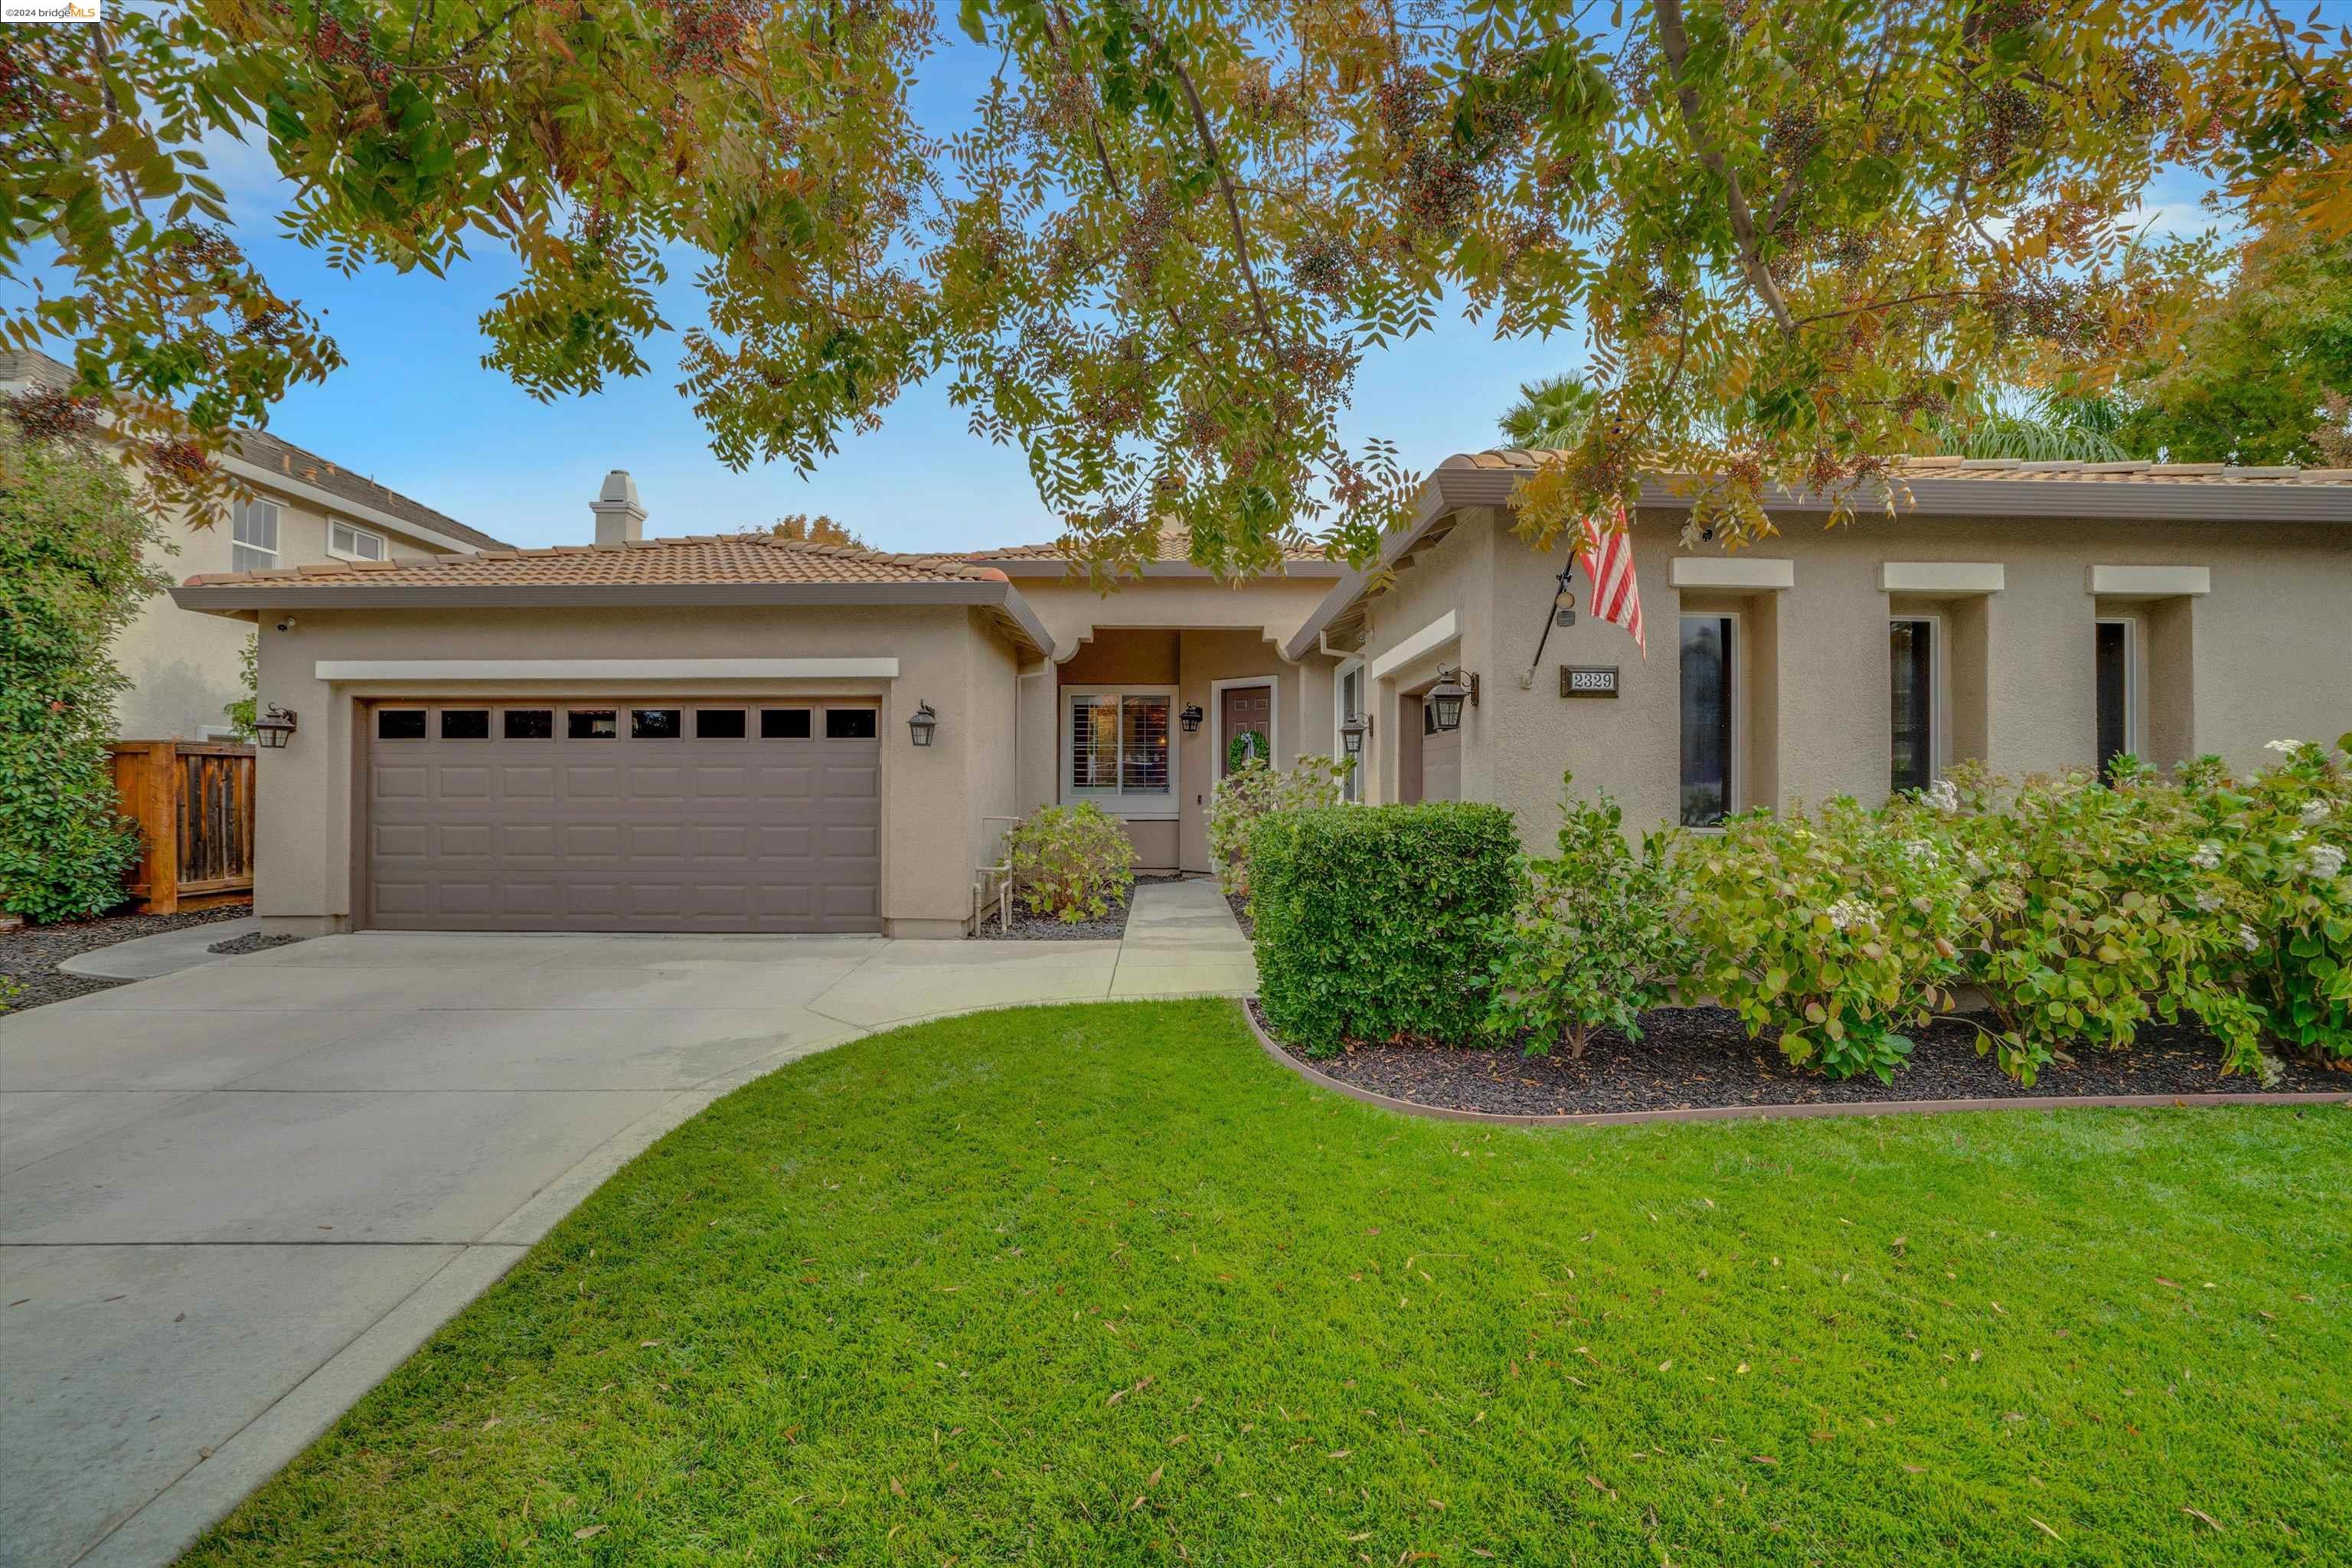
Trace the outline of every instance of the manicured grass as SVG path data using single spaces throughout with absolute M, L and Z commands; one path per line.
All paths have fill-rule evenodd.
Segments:
M 516 1270 L 196 1550 L 196 1563 L 2343 1563 L 2352 1498 L 2352 1116 L 2340 1109 L 2031 1112 L 1522 1133 L 1398 1118 L 1316 1090 L 1260 1057 L 1229 1003 L 995 1012 L 870 1038 L 799 1063 L 724 1100 L 624 1171 Z

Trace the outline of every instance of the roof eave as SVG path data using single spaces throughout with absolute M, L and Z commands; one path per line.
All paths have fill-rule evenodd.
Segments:
M 1897 506 L 1904 514 L 1929 516 L 2002 516 L 2225 523 L 2352 523 L 2352 485 L 2175 481 L 2161 483 L 1912 475 L 1895 477 L 1909 499 Z M 1374 565 L 1344 574 L 1282 650 L 1294 662 L 1317 649 L 1325 632 L 1357 602 L 1374 572 L 1409 552 L 1441 521 L 1457 512 L 1477 507 L 1507 507 L 1533 468 L 1441 466 L 1423 485 L 1408 522 L 1387 535 Z M 1664 476 L 1643 479 L 1638 506 L 1658 509 L 1687 508 L 1693 501 L 1687 477 Z M 1835 498 L 1772 486 L 1763 498 L 1767 511 L 1828 512 L 1836 505 Z M 1851 495 L 1848 501 L 1868 510 L 1875 500 Z
M 1250 576 L 1224 577 L 1210 569 L 1185 563 L 1154 563 L 1116 573 L 1115 582 L 1133 578 L 1221 581 L 1243 586 L 1271 581 L 1335 579 L 1345 574 L 1347 569 L 1342 563 L 1323 560 L 1286 561 L 1280 567 Z M 980 556 L 969 558 L 971 563 L 1003 572 L 1009 577 L 1087 583 L 1086 575 L 1065 558 L 1008 558 Z

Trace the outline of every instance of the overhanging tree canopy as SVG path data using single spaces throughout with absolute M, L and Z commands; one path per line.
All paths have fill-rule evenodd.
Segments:
M 194 143 L 212 127 L 257 135 L 300 195 L 288 223 L 342 265 L 443 268 L 475 245 L 509 247 L 525 278 L 483 318 L 489 363 L 542 397 L 641 372 L 667 255 L 695 254 L 709 320 L 688 330 L 681 383 L 725 460 L 814 463 L 917 380 L 944 376 L 979 436 L 1017 443 L 1082 556 L 1109 566 L 1147 554 L 1169 521 L 1190 529 L 1196 560 L 1239 572 L 1271 566 L 1286 532 L 1307 530 L 1360 558 L 1412 490 L 1391 448 L 1347 449 L 1338 426 L 1360 357 L 1433 321 L 1452 291 L 1506 332 L 1587 329 L 1600 403 L 1573 451 L 1529 482 L 1525 515 L 1538 533 L 1630 489 L 1643 468 L 1704 473 L 1696 518 L 1737 540 L 1763 532 L 1769 481 L 1874 497 L 1888 458 L 1928 446 L 1937 419 L 2000 383 L 2095 390 L 2172 341 L 2200 286 L 2195 257 L 2133 244 L 2136 214 L 2164 163 L 2202 171 L 2246 216 L 2337 238 L 2352 229 L 2352 37 L 2252 0 L 1503 0 L 1472 6 L 1430 0 L 964 0 L 955 24 L 1000 58 L 979 101 L 956 123 L 919 124 L 909 105 L 941 26 L 922 0 L 157 0 L 92 28 L 10 27 L 0 60 L 0 273 L 24 279 L 54 246 L 72 287 L 5 312 L 8 333 L 73 340 L 85 391 L 110 395 L 188 487 L 217 487 L 202 458 L 230 421 L 257 422 L 290 383 L 335 367 L 333 344 L 239 252 Z

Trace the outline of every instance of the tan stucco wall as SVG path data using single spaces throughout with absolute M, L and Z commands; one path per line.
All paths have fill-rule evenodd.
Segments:
M 132 685 L 117 701 L 116 733 L 130 739 L 197 739 L 207 726 L 226 727 L 225 705 L 243 695 L 239 659 L 249 627 L 226 617 L 181 610 L 165 594 L 158 593 L 117 639 L 113 657 Z M 189 527 L 184 511 L 174 510 L 163 526 L 170 549 L 150 551 L 148 559 L 177 583 L 197 574 L 234 572 L 232 525 L 226 515 L 205 528 Z M 278 564 L 291 566 L 328 561 L 328 513 L 263 486 L 259 489 L 281 508 Z M 431 554 L 437 550 L 371 521 L 344 518 L 385 537 L 394 559 Z
M 1794 587 L 1771 593 L 1678 592 L 1668 584 L 1682 514 L 1662 511 L 1639 518 L 1633 535 L 1651 647 L 1645 662 L 1622 631 L 1592 619 L 1580 574 L 1579 625 L 1554 630 L 1531 689 L 1518 686 L 1548 613 L 1559 558 L 1536 552 L 1486 514 L 1473 513 L 1401 576 L 1396 591 L 1373 601 L 1365 650 L 1375 658 L 1451 609 L 1461 616 L 1460 645 L 1419 659 L 1375 685 L 1381 701 L 1369 799 L 1392 799 L 1397 764 L 1396 697 L 1456 660 L 1482 676 L 1482 705 L 1464 714 L 1464 795 L 1510 806 L 1530 844 L 1549 838 L 1562 767 L 1574 766 L 1580 790 L 1607 787 L 1622 802 L 1632 831 L 1676 817 L 1679 772 L 1677 625 L 1681 605 L 1742 615 L 1743 805 L 1812 802 L 1841 791 L 1874 803 L 1886 795 L 1889 749 L 1888 596 L 1877 587 L 1884 561 L 2001 563 L 2007 586 L 1989 597 L 1901 602 L 1944 616 L 1948 678 L 1945 763 L 1977 754 L 2010 775 L 2086 763 L 2094 746 L 2093 622 L 2104 614 L 2133 616 L 2141 698 L 2135 744 L 2161 764 L 2208 750 L 2252 768 L 2274 737 L 2330 738 L 2352 724 L 2352 641 L 2343 619 L 2352 602 L 2352 531 L 2328 525 L 2193 524 L 2015 519 L 1870 519 L 1833 531 L 1801 515 L 1783 519 L 1784 533 L 1747 553 L 1794 563 Z M 2211 569 L 2210 595 L 2162 600 L 2095 601 L 2086 589 L 2091 564 L 2189 564 Z M 1623 695 L 1616 700 L 1561 700 L 1556 672 L 1561 663 L 1620 665 Z
M 271 929 L 301 931 L 346 929 L 354 908 L 357 812 L 352 793 L 361 700 L 464 692 L 762 697 L 874 697 L 880 701 L 883 830 L 882 911 L 887 931 L 903 935 L 958 935 L 971 910 L 971 868 L 992 849 L 997 826 L 982 819 L 1010 811 L 1015 662 L 1012 647 L 967 608 L 846 607 L 822 609 L 699 608 L 689 610 L 300 611 L 290 633 L 266 620 L 259 643 L 262 699 L 296 710 L 300 728 L 286 749 L 259 752 L 256 909 Z M 900 661 L 896 680 L 724 681 L 661 678 L 635 683 L 323 682 L 313 676 L 319 659 L 447 658 L 455 651 L 479 659 L 822 658 L 894 657 Z M 912 747 L 905 721 L 923 699 L 940 715 L 933 746 Z
M 1279 647 L 1320 600 L 1331 580 L 1275 578 L 1231 586 L 1206 578 L 1130 578 L 1109 595 L 1098 595 L 1081 583 L 1023 578 L 1016 584 L 1055 638 L 1063 659 L 1049 675 L 1022 681 L 1022 751 L 1017 768 L 1023 811 L 1056 802 L 1062 743 L 1059 689 L 1064 686 L 1175 686 L 1177 710 L 1192 703 L 1215 714 L 1214 682 L 1265 678 L 1274 685 L 1276 763 L 1287 767 L 1302 754 L 1332 751 L 1331 668 L 1326 660 L 1286 663 Z M 1205 721 L 1194 735 L 1176 730 L 1176 820 L 1132 820 L 1128 827 L 1144 868 L 1208 869 L 1206 806 L 1214 774 L 1213 721 Z

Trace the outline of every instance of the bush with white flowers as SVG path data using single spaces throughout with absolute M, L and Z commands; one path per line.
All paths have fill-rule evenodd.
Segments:
M 2217 760 L 2206 759 L 2183 770 L 2182 801 L 2210 856 L 2200 861 L 2199 908 L 2236 928 L 2240 941 L 2229 959 L 2229 983 L 2257 1011 L 2263 1029 L 2283 1045 L 2320 1058 L 2352 1059 L 2352 876 L 2346 873 L 2347 853 L 2352 853 L 2352 772 L 2345 763 L 2352 735 L 2346 735 L 2333 752 L 2318 743 L 2282 741 L 2271 744 L 2281 759 L 2250 778 L 2233 779 Z

